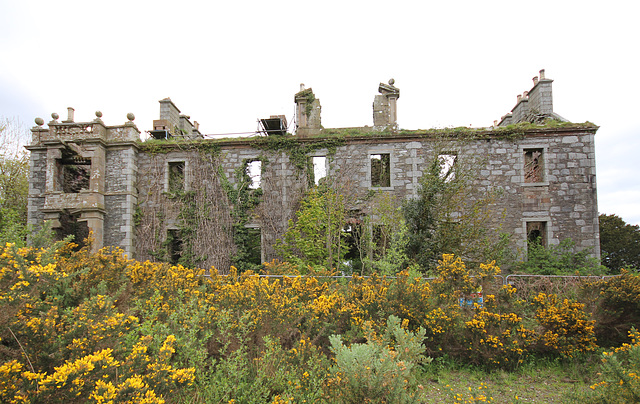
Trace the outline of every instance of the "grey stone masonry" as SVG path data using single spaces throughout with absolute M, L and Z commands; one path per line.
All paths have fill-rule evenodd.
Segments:
M 189 252 L 205 266 L 227 271 L 238 249 L 233 237 L 239 215 L 245 217 L 244 227 L 260 228 L 262 260 L 280 259 L 274 246 L 282 238 L 300 206 L 301 198 L 314 183 L 298 152 L 305 149 L 311 166 L 314 156 L 325 162 L 327 180 L 341 184 L 354 218 L 371 214 L 370 197 L 380 191 L 399 201 L 417 196 L 422 176 L 435 157 L 450 158 L 452 163 L 461 161 L 473 168 L 475 175 L 469 201 L 478 200 L 495 191 L 501 195 L 491 204 L 490 226 L 510 236 L 512 251 L 522 254 L 534 232 L 550 246 L 570 237 L 578 247 L 600 257 L 594 139 L 598 127 L 591 124 L 544 124 L 548 118 L 565 121 L 553 111 L 551 82 L 541 70 L 531 90 L 520 95 L 516 107 L 500 121 L 499 127 L 525 121 L 514 129 L 497 127 L 459 132 L 454 130 L 400 131 L 397 127 L 397 100 L 400 94 L 394 83 L 380 84 L 374 107 L 374 126 L 336 130 L 323 129 L 320 122 L 320 104 L 309 87 L 295 94 L 297 135 L 276 135 L 285 145 L 297 142 L 298 151 L 260 146 L 262 137 L 223 140 L 183 138 L 174 141 L 156 140 L 144 143 L 130 113 L 129 121 L 119 126 L 106 126 L 97 112 L 95 121 L 74 122 L 72 108 L 66 121 L 59 122 L 56 113 L 46 129 L 41 118 L 32 130 L 28 208 L 28 223 L 37 227 L 47 220 L 64 231 L 64 220 L 86 222 L 96 241 L 94 247 L 113 246 L 122 248 L 130 257 L 141 259 L 165 259 L 170 253 L 170 239 L 183 230 L 190 243 Z M 239 180 L 238 175 L 252 175 L 260 203 L 251 211 L 238 213 L 240 201 L 232 197 L 248 183 Z M 161 121 L 199 133 L 168 98 L 161 101 Z M 154 130 L 163 131 L 164 123 L 154 120 Z M 255 161 L 259 172 L 247 171 Z
M 505 126 L 522 122 L 541 123 L 548 119 L 566 122 L 567 120 L 554 112 L 553 107 L 552 85 L 553 80 L 546 78 L 544 69 L 539 71 L 539 76 L 533 77 L 533 86 L 529 91 L 525 91 L 517 96 L 516 106 L 509 113 L 502 117 L 499 126 Z
M 69 116 L 66 121 L 58 122 L 58 115 L 53 113 L 47 129 L 40 126 L 32 128 L 32 142 L 27 148 L 30 152 L 30 190 L 28 200 L 28 222 L 37 228 L 45 220 L 51 221 L 53 227 L 65 231 L 64 218 L 70 215 L 74 220 L 86 223 L 94 239 L 93 247 L 96 251 L 104 246 L 122 247 L 129 256 L 135 255 L 133 248 L 134 227 L 133 218 L 137 192 L 135 184 L 137 176 L 136 153 L 140 132 L 133 123 L 133 114 L 128 115 L 129 122 L 119 126 L 106 126 L 101 119 L 102 113 L 96 111 L 96 119 L 89 122 L 73 122 L 73 109 L 69 107 Z

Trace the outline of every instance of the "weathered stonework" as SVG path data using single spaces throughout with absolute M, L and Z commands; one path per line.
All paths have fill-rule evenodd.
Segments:
M 284 151 L 265 148 L 255 138 L 226 140 L 202 140 L 195 136 L 180 142 L 140 143 L 138 130 L 131 121 L 119 126 L 105 126 L 99 118 L 91 122 L 73 122 L 72 118 L 64 122 L 51 121 L 46 129 L 39 126 L 32 129 L 29 204 L 29 223 L 36 226 L 49 219 L 58 227 L 62 212 L 68 212 L 87 224 L 96 239 L 96 246 L 119 246 L 130 256 L 140 259 L 164 259 L 172 253 L 170 233 L 185 230 L 185 223 L 198 230 L 189 234 L 190 252 L 202 266 L 227 270 L 237 252 L 233 229 L 237 221 L 239 202 L 230 198 L 230 190 L 248 186 L 238 177 L 251 161 L 261 161 L 260 186 L 261 202 L 251 210 L 243 226 L 261 229 L 261 257 L 263 261 L 279 258 L 273 247 L 286 230 L 310 181 L 306 172 Z M 393 84 L 381 84 L 374 106 L 374 127 L 354 129 L 330 150 L 321 142 L 336 138 L 335 131 L 323 129 L 320 124 L 320 105 L 310 89 L 302 89 L 295 97 L 297 107 L 297 140 L 310 157 L 327 157 L 327 173 L 348 185 L 354 211 L 367 215 L 366 201 L 372 190 L 387 192 L 399 199 L 415 197 L 423 171 L 436 153 L 446 152 L 473 163 L 478 171 L 471 200 L 498 189 L 501 193 L 492 206 L 491 226 L 511 235 L 513 250 L 525 250 L 532 231 L 537 231 L 550 246 L 570 237 L 577 245 L 599 256 L 598 214 L 596 193 L 594 136 L 598 127 L 588 124 L 529 125 L 505 132 L 503 126 L 521 122 L 540 122 L 544 118 L 566 121 L 552 111 L 551 81 L 542 76 L 534 79 L 534 87 L 519 98 L 516 107 L 495 127 L 472 131 L 398 131 L 396 125 L 398 90 Z M 61 169 L 82 177 L 82 170 L 73 171 L 75 164 L 86 164 L 90 160 L 90 178 L 80 191 L 71 193 L 61 191 Z M 177 127 L 186 119 L 169 99 L 161 100 L 161 117 Z M 373 178 L 374 165 L 384 171 L 383 178 Z M 198 128 L 185 126 L 193 135 Z

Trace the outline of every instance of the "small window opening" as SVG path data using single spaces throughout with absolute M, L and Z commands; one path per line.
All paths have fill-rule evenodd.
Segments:
M 440 154 L 438 157 L 440 164 L 440 178 L 444 180 L 445 182 L 449 182 L 455 179 L 455 164 L 457 156 L 454 154 L 449 153 L 447 154 Z
M 183 242 L 180 230 L 176 229 L 169 229 L 167 232 L 167 238 L 166 242 L 169 261 L 173 265 L 177 265 L 179 262 L 183 252 Z
M 326 165 L 326 156 L 312 156 L 312 161 L 314 181 L 315 185 L 319 185 L 320 180 L 326 177 L 327 172 Z
M 184 160 L 179 162 L 168 162 L 168 188 L 169 192 L 177 192 L 184 191 L 185 187 L 185 164 Z
M 547 243 L 546 236 L 546 222 L 527 222 L 526 226 L 527 236 L 528 245 L 537 245 L 541 246 L 546 247 Z
M 343 229 L 343 236 L 346 242 L 346 251 L 343 264 L 353 272 L 362 270 L 362 265 L 360 253 L 359 243 L 361 239 L 362 231 L 362 221 L 356 218 L 348 219 Z
M 525 183 L 536 183 L 544 181 L 543 174 L 543 149 L 524 149 L 524 179 Z
M 247 255 L 247 259 L 248 263 L 258 266 L 262 265 L 262 247 L 261 242 L 262 238 L 261 229 L 257 228 L 249 227 L 247 232 L 246 249 Z
M 58 241 L 62 240 L 69 236 L 73 236 L 73 242 L 77 245 L 76 250 L 83 248 L 85 245 L 90 233 L 87 221 L 80 221 L 80 214 L 71 214 L 65 211 L 62 211 L 59 216 L 60 227 L 55 229 L 55 236 Z
M 388 226 L 379 224 L 374 224 L 372 230 L 373 251 L 372 251 L 374 259 L 381 259 L 389 247 L 391 240 L 391 235 L 390 237 Z
M 262 161 L 258 160 L 247 162 L 246 169 L 246 173 L 250 180 L 249 189 L 257 189 L 261 187 L 261 179 Z
M 390 154 L 370 154 L 371 170 L 371 187 L 390 187 Z
M 89 190 L 90 185 L 91 159 L 81 157 L 75 153 L 65 149 L 62 153 L 62 158 L 57 160 L 58 172 L 58 188 L 65 193 L 78 193 L 82 190 Z

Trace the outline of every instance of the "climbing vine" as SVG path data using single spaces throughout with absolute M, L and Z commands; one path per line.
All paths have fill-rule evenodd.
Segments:
M 307 117 L 309 117 L 313 109 L 313 104 L 316 99 L 314 93 L 313 93 L 311 88 L 303 90 L 297 94 L 296 93 L 296 97 L 300 97 L 305 99 L 305 110 L 304 112 Z
M 291 162 L 298 170 L 300 174 L 305 171 L 308 167 L 309 154 L 320 149 L 327 149 L 329 155 L 334 155 L 338 147 L 345 144 L 345 139 L 341 137 L 326 138 L 320 139 L 303 139 L 297 138 L 292 135 L 286 135 L 282 136 L 270 136 L 258 138 L 252 142 L 253 146 L 261 150 L 276 152 L 284 152 L 288 155 Z
M 252 229 L 248 226 L 251 222 L 256 208 L 262 200 L 263 191 L 262 188 L 251 189 L 252 180 L 248 174 L 247 170 L 248 164 L 254 161 L 262 161 L 261 169 L 264 173 L 268 160 L 263 156 L 256 159 L 245 159 L 242 165 L 235 169 L 236 186 L 234 187 L 226 177 L 220 168 L 219 173 L 222 187 L 225 191 L 231 207 L 230 213 L 233 223 L 233 238 L 236 248 L 236 252 L 231 258 L 233 265 L 242 270 L 251 269 L 256 269 L 255 254 L 255 240 L 253 239 Z
M 145 154 L 141 164 L 148 165 L 147 175 L 140 179 L 139 203 L 136 212 L 136 250 L 141 259 L 149 259 L 174 262 L 190 267 L 214 267 L 225 270 L 230 266 L 229 254 L 235 251 L 232 235 L 232 223 L 229 205 L 218 174 L 219 160 L 219 152 L 214 148 L 205 148 L 201 150 L 191 148 L 185 159 L 184 172 L 181 176 L 176 170 L 176 177 L 182 177 L 183 187 L 164 188 L 165 171 L 167 167 L 167 161 L 160 153 Z

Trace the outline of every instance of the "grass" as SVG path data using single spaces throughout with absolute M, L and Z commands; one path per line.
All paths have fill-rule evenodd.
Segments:
M 471 403 L 482 402 L 507 403 L 584 403 L 590 391 L 589 386 L 596 381 L 599 363 L 596 359 L 590 357 L 586 359 L 562 362 L 542 360 L 529 362 L 513 372 L 499 371 L 486 371 L 472 366 L 456 364 L 449 360 L 435 360 L 425 368 L 422 384 L 424 388 L 421 398 L 422 403 Z

